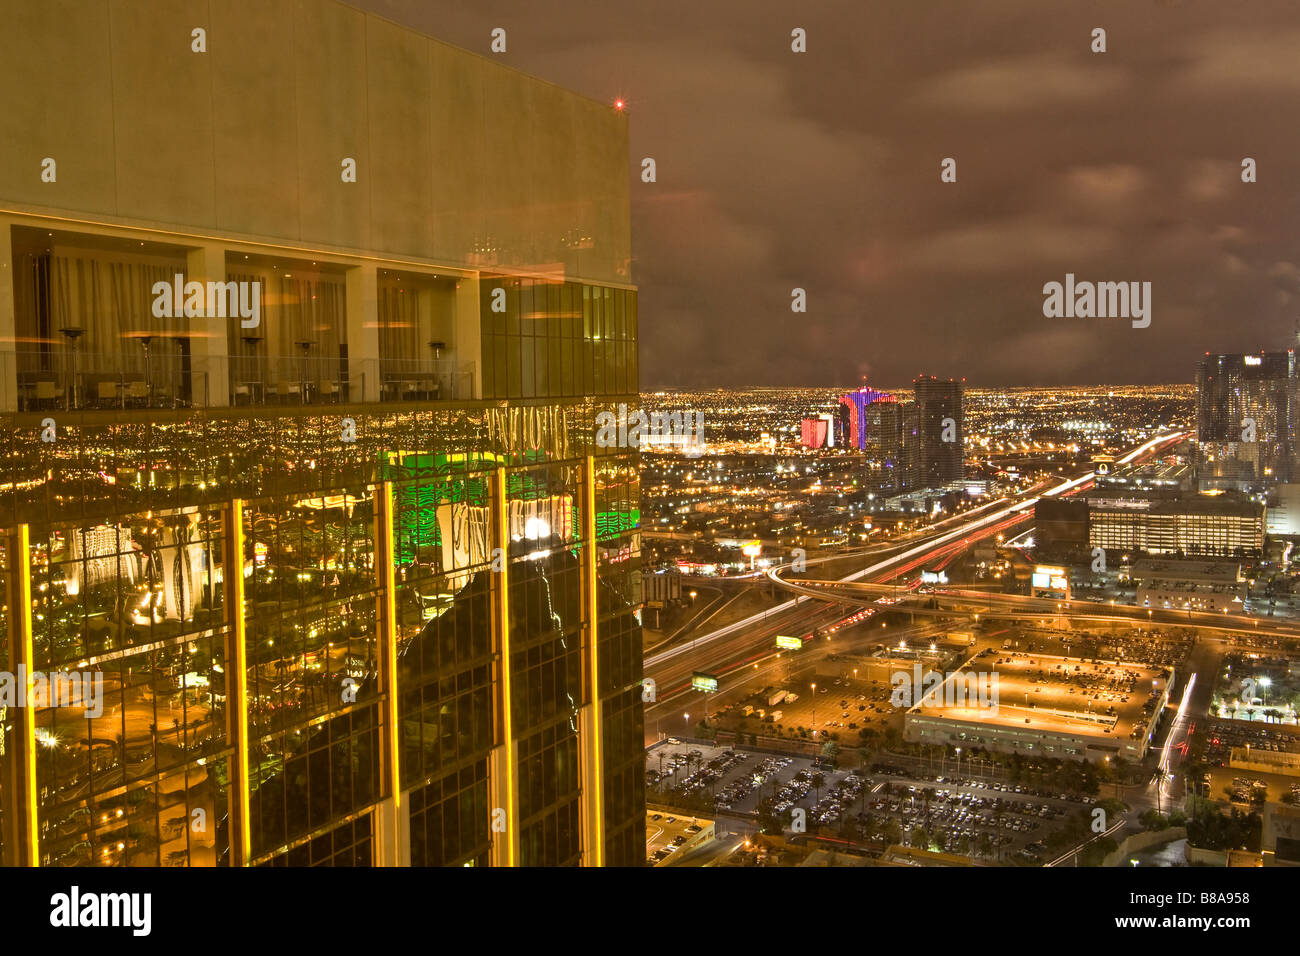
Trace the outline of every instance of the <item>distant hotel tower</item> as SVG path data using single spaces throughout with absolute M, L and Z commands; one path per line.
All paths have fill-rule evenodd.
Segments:
M 963 383 L 955 380 L 921 376 L 913 381 L 916 403 L 919 434 L 919 486 L 929 488 L 939 488 L 949 482 L 960 480 L 964 475 L 964 462 Z M 945 424 L 950 419 L 951 427 Z
M 893 495 L 913 489 L 918 478 L 915 403 L 900 403 L 894 395 L 866 387 L 847 392 L 840 400 L 840 413 L 849 445 L 863 452 L 866 468 L 865 484 L 868 490 L 876 494 Z
M 626 115 L 333 0 L 262 3 L 24 3 L 0 2 L 0 30 L 12 37 L 0 68 L 0 412 L 4 428 L 0 545 L 7 611 L 0 625 L 0 670 L 102 670 L 107 699 L 97 720 L 79 708 L 8 707 L 0 730 L 0 863 L 31 866 L 643 865 L 645 836 L 641 631 L 638 622 L 638 460 L 628 449 L 594 447 L 594 415 L 637 401 L 637 295 L 631 279 Z M 196 313 L 168 300 L 175 279 L 261 290 L 258 322 Z M 207 53 L 190 52 L 195 25 L 206 29 Z
M 1202 486 L 1288 483 L 1300 480 L 1300 467 L 1297 462 L 1297 444 L 1300 437 L 1300 377 L 1295 350 L 1241 354 L 1206 354 L 1199 364 L 1197 374 L 1198 478 Z

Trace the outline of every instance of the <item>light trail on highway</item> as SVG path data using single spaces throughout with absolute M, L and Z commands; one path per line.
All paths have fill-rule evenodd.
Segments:
M 1165 786 L 1172 781 L 1172 754 L 1180 725 L 1186 720 L 1188 708 L 1196 681 L 1196 674 L 1192 673 L 1189 679 L 1176 714 L 1169 728 L 1161 753 L 1158 765 L 1158 772 L 1155 778 L 1159 798 L 1166 795 Z
M 655 683 L 660 698 L 653 707 L 689 691 L 691 675 L 696 671 L 725 676 L 775 655 L 774 642 L 776 634 L 812 633 L 819 628 L 846 621 L 843 610 L 826 606 L 831 597 L 782 579 L 780 573 L 792 567 L 783 563 L 765 574 L 777 586 L 798 592 L 791 600 L 644 658 L 644 674 Z M 1009 529 L 1033 516 L 1031 510 L 1040 499 L 1074 493 L 1094 480 L 1093 471 L 1055 483 L 1040 482 L 1031 492 L 1048 485 L 1036 494 L 1014 500 L 1003 498 L 975 509 L 975 515 L 952 516 L 938 525 L 956 524 L 953 528 L 928 535 L 922 540 L 839 580 L 841 584 L 874 583 L 891 580 L 929 561 L 962 552 L 975 540 Z M 1121 458 L 1125 463 L 1184 437 L 1181 432 L 1155 437 Z M 844 555 L 813 559 L 819 563 Z

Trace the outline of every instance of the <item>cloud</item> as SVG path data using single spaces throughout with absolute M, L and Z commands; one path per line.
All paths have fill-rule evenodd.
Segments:
M 1135 164 L 1112 163 L 1098 166 L 1076 166 L 1067 170 L 1064 177 L 1066 189 L 1077 198 L 1089 203 L 1133 202 L 1147 187 L 1148 173 Z
M 1223 160 L 1201 159 L 1190 161 L 1183 175 L 1183 186 L 1186 196 L 1193 201 L 1208 202 L 1217 201 L 1229 197 L 1230 190 L 1242 186 L 1240 161 L 1235 162 Z
M 1296 58 L 1300 45 L 1300 26 L 1291 25 L 1265 30 L 1244 30 L 1230 26 L 1217 28 L 1196 38 L 1188 46 L 1188 63 L 1176 81 L 1196 93 L 1212 92 L 1250 95 L 1300 92 L 1300 72 L 1296 68 Z
M 1049 107 L 1065 107 L 1084 102 L 1101 102 L 1121 94 L 1130 83 L 1124 68 L 1089 60 L 1064 61 L 1059 54 L 1036 54 L 1000 61 L 977 63 L 944 72 L 923 82 L 911 101 L 916 107 L 988 111 L 995 112 L 1021 111 Z
M 798 14 L 810 37 L 807 55 L 789 52 L 789 0 L 750 0 L 742 17 L 727 5 L 677 0 L 630 6 L 562 0 L 530 5 L 507 0 L 350 0 L 461 46 L 484 53 L 490 28 L 507 26 L 511 52 L 500 61 L 607 103 L 619 94 L 628 100 L 634 277 L 640 288 L 642 380 L 644 385 L 856 384 L 866 368 L 881 385 L 906 384 L 919 369 L 980 384 L 1188 381 L 1203 350 L 1243 351 L 1276 346 L 1291 332 L 1295 301 L 1300 239 L 1294 227 L 1294 183 L 1300 182 L 1300 126 L 1289 121 L 1300 106 L 1300 4 L 1265 0 L 1244 4 L 1131 0 L 1075 5 L 1029 0 L 930 0 L 880 5 L 810 5 Z M 1154 322 L 1146 331 L 1087 322 L 1050 326 L 1041 315 L 1041 285 L 1068 272 L 1094 280 L 1153 282 Z M 1094 19 L 1108 28 L 1110 53 L 1087 52 Z M 657 159 L 659 182 L 643 185 L 634 173 L 644 155 Z M 790 287 L 808 289 L 808 314 L 789 313 Z M 940 183 L 939 158 L 957 157 L 959 182 Z M 1259 160 L 1259 183 L 1240 183 L 1241 156 Z
M 1073 225 L 1030 218 L 998 222 L 970 224 L 934 233 L 914 242 L 903 260 L 904 266 L 917 271 L 949 273 L 991 273 L 1019 269 L 1027 265 L 1079 266 L 1097 259 L 1115 248 L 1118 236 L 1107 228 Z

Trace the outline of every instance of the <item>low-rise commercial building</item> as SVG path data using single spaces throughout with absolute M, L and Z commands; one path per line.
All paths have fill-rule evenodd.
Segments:
M 1138 606 L 1195 611 L 1215 611 L 1240 610 L 1247 597 L 1246 581 L 1239 563 L 1228 561 L 1158 560 L 1143 559 L 1134 563 L 1128 574 L 1137 585 L 1136 599 Z
M 974 658 L 956 673 L 955 679 L 967 679 L 982 667 L 991 672 L 997 692 L 990 707 L 968 700 L 951 703 L 941 695 L 917 703 L 905 713 L 904 736 L 909 742 L 983 748 L 996 751 L 1098 761 L 1119 758 L 1140 761 L 1146 754 L 1174 679 L 1173 671 L 1119 662 L 1092 662 L 1085 659 L 1034 654 L 1010 654 L 1004 658 Z
M 1089 547 L 1156 554 L 1229 555 L 1257 553 L 1263 549 L 1266 527 L 1264 506 L 1244 496 L 1234 495 L 1187 495 L 1169 498 L 1121 493 L 1099 493 L 1088 498 Z

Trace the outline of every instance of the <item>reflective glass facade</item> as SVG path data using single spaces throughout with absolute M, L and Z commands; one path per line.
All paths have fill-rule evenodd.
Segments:
M 483 304 L 485 352 L 494 358 L 484 366 L 484 396 L 501 398 L 538 397 L 570 398 L 586 395 L 618 395 L 635 393 L 638 376 L 636 295 L 633 291 L 568 282 L 485 275 L 479 284 Z
M 33 825 L 40 865 L 367 865 L 388 859 L 420 865 L 481 865 L 503 861 L 502 845 L 517 827 L 514 860 L 522 866 L 588 863 L 597 831 L 606 864 L 638 863 L 643 821 L 637 549 L 638 499 L 636 459 L 624 451 L 591 447 L 595 414 L 607 405 L 587 401 L 548 406 L 346 406 L 324 415 L 309 410 L 139 413 L 61 413 L 57 441 L 40 443 L 41 413 L 10 415 L 6 432 L 13 469 L 4 501 L 6 595 L 22 574 L 30 584 L 30 668 L 103 674 L 102 708 L 51 706 L 34 710 L 31 740 L 6 713 L 3 801 L 6 861 Z M 6 601 L 2 652 L 7 665 L 26 652 Z M 29 755 L 38 799 L 34 822 L 13 797 L 23 788 Z M 599 829 L 587 819 L 598 777 L 604 798 Z M 595 733 L 599 706 L 599 756 L 585 759 L 583 734 Z M 20 525 L 27 528 L 26 560 L 10 568 Z M 506 750 L 512 750 L 513 798 L 502 798 Z M 339 439 L 343 416 L 355 422 L 356 442 Z M 386 662 L 384 644 L 390 617 L 394 656 Z M 238 589 L 243 614 L 231 613 Z
M 306 0 L 259 9 L 181 0 L 141 15 L 132 5 L 98 5 L 70 21 L 62 4 L 4 7 L 0 17 L 23 41 L 0 60 L 0 72 L 44 76 L 52 98 L 36 111 L 5 101 L 8 138 L 21 152 L 48 140 L 47 115 L 82 117 L 59 143 L 60 178 L 36 189 L 0 156 L 0 671 L 23 672 L 22 702 L 36 673 L 60 676 L 58 694 L 0 707 L 0 865 L 188 866 L 640 864 L 630 833 L 645 822 L 640 782 L 628 783 L 642 748 L 637 577 L 636 451 L 594 447 L 596 414 L 637 400 L 636 293 L 631 285 L 626 114 L 332 0 Z M 195 23 L 237 42 L 238 58 L 193 55 L 189 38 Z M 159 131 L 198 123 L 215 130 L 216 158 Z

